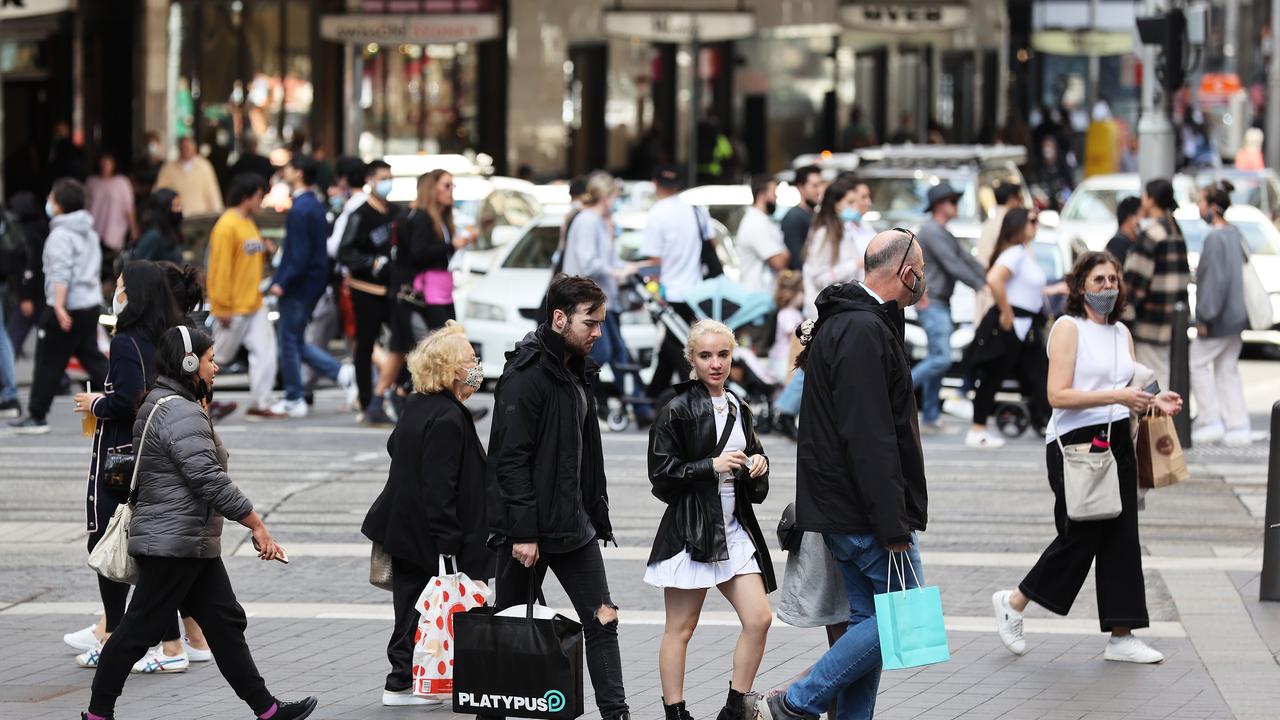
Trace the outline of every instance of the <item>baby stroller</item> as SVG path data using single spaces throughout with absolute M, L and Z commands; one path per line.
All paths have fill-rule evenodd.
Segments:
M 705 281 L 686 292 L 685 300 L 700 319 L 712 319 L 723 323 L 738 335 L 769 325 L 773 321 L 775 308 L 772 297 L 766 293 L 750 291 L 722 275 Z M 757 432 L 764 434 L 772 430 L 773 400 L 780 388 L 773 380 L 766 362 L 740 342 L 734 349 L 734 367 L 728 382 L 729 388 L 751 407 Z M 676 335 L 683 342 L 688 336 L 688 328 L 685 324 L 684 330 Z

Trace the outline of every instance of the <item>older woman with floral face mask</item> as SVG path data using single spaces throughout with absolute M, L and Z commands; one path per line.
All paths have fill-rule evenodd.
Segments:
M 392 706 L 438 703 L 412 694 L 412 658 L 415 633 L 419 615 L 414 605 L 429 581 L 437 572 L 441 556 L 453 557 L 458 571 L 477 578 L 490 578 L 496 564 L 486 545 L 487 528 L 484 514 L 486 457 L 469 411 L 463 405 L 483 384 L 484 373 L 462 326 L 452 320 L 425 339 L 406 357 L 414 387 L 387 445 L 392 460 L 387 484 L 367 514 L 361 532 L 392 557 L 392 586 L 395 623 L 387 654 L 392 667 L 383 689 L 382 704 Z

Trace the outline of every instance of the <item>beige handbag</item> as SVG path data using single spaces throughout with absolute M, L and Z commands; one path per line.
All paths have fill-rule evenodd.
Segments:
M 392 591 L 393 587 L 392 580 L 392 558 L 379 543 L 372 543 L 371 552 L 369 581 L 371 585 L 387 591 Z
M 133 514 L 133 494 L 137 489 L 138 475 L 147 431 L 158 407 L 177 395 L 170 395 L 159 399 L 147 419 L 137 447 L 129 494 L 125 501 L 119 504 L 109 521 L 102 536 L 88 556 L 88 565 L 103 577 L 120 583 L 136 584 L 138 576 L 137 561 L 128 553 L 128 536 Z
M 1100 453 L 1092 452 L 1092 442 L 1063 446 L 1060 433 L 1054 433 L 1063 458 L 1063 488 L 1067 515 L 1072 520 L 1080 522 L 1111 519 L 1119 516 L 1122 510 L 1122 500 L 1117 466 L 1111 449 Z M 1115 359 L 1113 363 L 1113 378 L 1118 360 L 1119 338 L 1115 342 Z M 1108 417 L 1107 438 L 1111 436 L 1112 417 Z

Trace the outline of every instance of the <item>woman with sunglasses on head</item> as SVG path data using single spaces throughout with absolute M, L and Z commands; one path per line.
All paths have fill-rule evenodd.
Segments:
M 279 702 L 267 689 L 245 641 L 246 616 L 235 595 L 220 554 L 224 516 L 249 528 L 260 559 L 287 562 L 285 551 L 276 544 L 257 512 L 227 474 L 227 453 L 200 401 L 211 391 L 218 368 L 213 358 L 213 338 L 201 331 L 179 325 L 163 331 L 155 349 L 156 382 L 137 413 L 132 432 L 137 467 L 133 517 L 128 532 L 128 552 L 137 561 L 137 587 L 122 620 L 101 651 L 89 706 L 81 720 L 110 720 L 132 666 L 143 657 L 151 643 L 173 625 L 179 607 L 188 610 L 208 638 L 220 671 L 239 696 L 261 720 L 299 720 L 310 715 L 318 703 L 313 696 L 298 702 Z
M 644 582 L 664 590 L 666 624 L 659 652 L 659 667 L 666 720 L 692 720 L 685 706 L 684 686 L 686 654 L 708 590 L 715 586 L 736 610 L 743 628 L 734 651 L 730 690 L 717 720 L 755 720 L 760 695 L 751 691 L 764 651 L 772 616 L 766 594 L 777 589 L 771 559 L 752 506 L 763 502 L 768 492 L 768 461 L 754 429 L 749 407 L 725 388 L 737 339 L 725 324 L 703 319 L 691 327 L 685 351 L 693 379 L 676 386 L 676 395 L 660 412 L 650 431 L 648 465 L 653 494 L 667 505 L 647 565 Z
M 1131 430 L 1135 421 L 1129 415 L 1145 413 L 1152 405 L 1171 415 L 1182 411 L 1182 397 L 1171 391 L 1160 392 L 1154 383 L 1138 386 L 1153 373 L 1136 362 L 1131 332 L 1118 321 L 1124 309 L 1126 288 L 1116 259 L 1107 252 L 1089 252 L 1080 257 L 1066 280 L 1069 290 L 1065 315 L 1057 320 L 1048 337 L 1048 399 L 1054 409 L 1046 433 L 1046 458 L 1049 484 L 1054 494 L 1054 515 L 1057 535 L 1016 589 L 997 591 L 992 597 L 999 637 L 1009 651 L 1020 656 L 1027 651 L 1023 630 L 1023 612 L 1031 600 L 1057 614 L 1066 616 L 1094 565 L 1100 628 L 1112 635 L 1104 653 L 1105 660 L 1140 663 L 1159 663 L 1164 655 L 1132 636 L 1131 630 L 1149 626 L 1138 527 L 1137 460 Z M 1064 446 L 1091 445 L 1091 451 L 1112 453 L 1120 485 L 1121 513 L 1112 519 L 1080 521 L 1069 518 L 1064 488 Z
M 1030 247 L 1037 230 L 1036 212 L 1022 208 L 1014 208 L 1005 213 L 986 277 L 995 304 L 980 321 L 965 361 L 969 371 L 977 377 L 972 425 L 965 442 L 968 447 L 1001 447 L 1005 441 L 988 431 L 987 423 L 994 409 L 995 396 L 1006 379 L 1016 376 L 1030 407 L 1032 423 L 1039 430 L 1047 423 L 1049 411 L 1044 385 L 1047 366 L 1042 329 L 1045 294 L 1065 293 L 1065 285 L 1047 286 L 1046 278 Z

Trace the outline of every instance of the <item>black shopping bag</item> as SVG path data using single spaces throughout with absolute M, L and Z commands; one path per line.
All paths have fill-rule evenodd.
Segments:
M 583 659 L 583 629 L 581 624 L 560 614 L 545 619 L 533 617 L 532 593 L 524 617 L 498 616 L 493 607 L 482 607 L 454 615 L 455 655 L 453 690 L 453 712 L 461 714 L 491 715 L 562 720 L 572 720 L 584 714 Z

